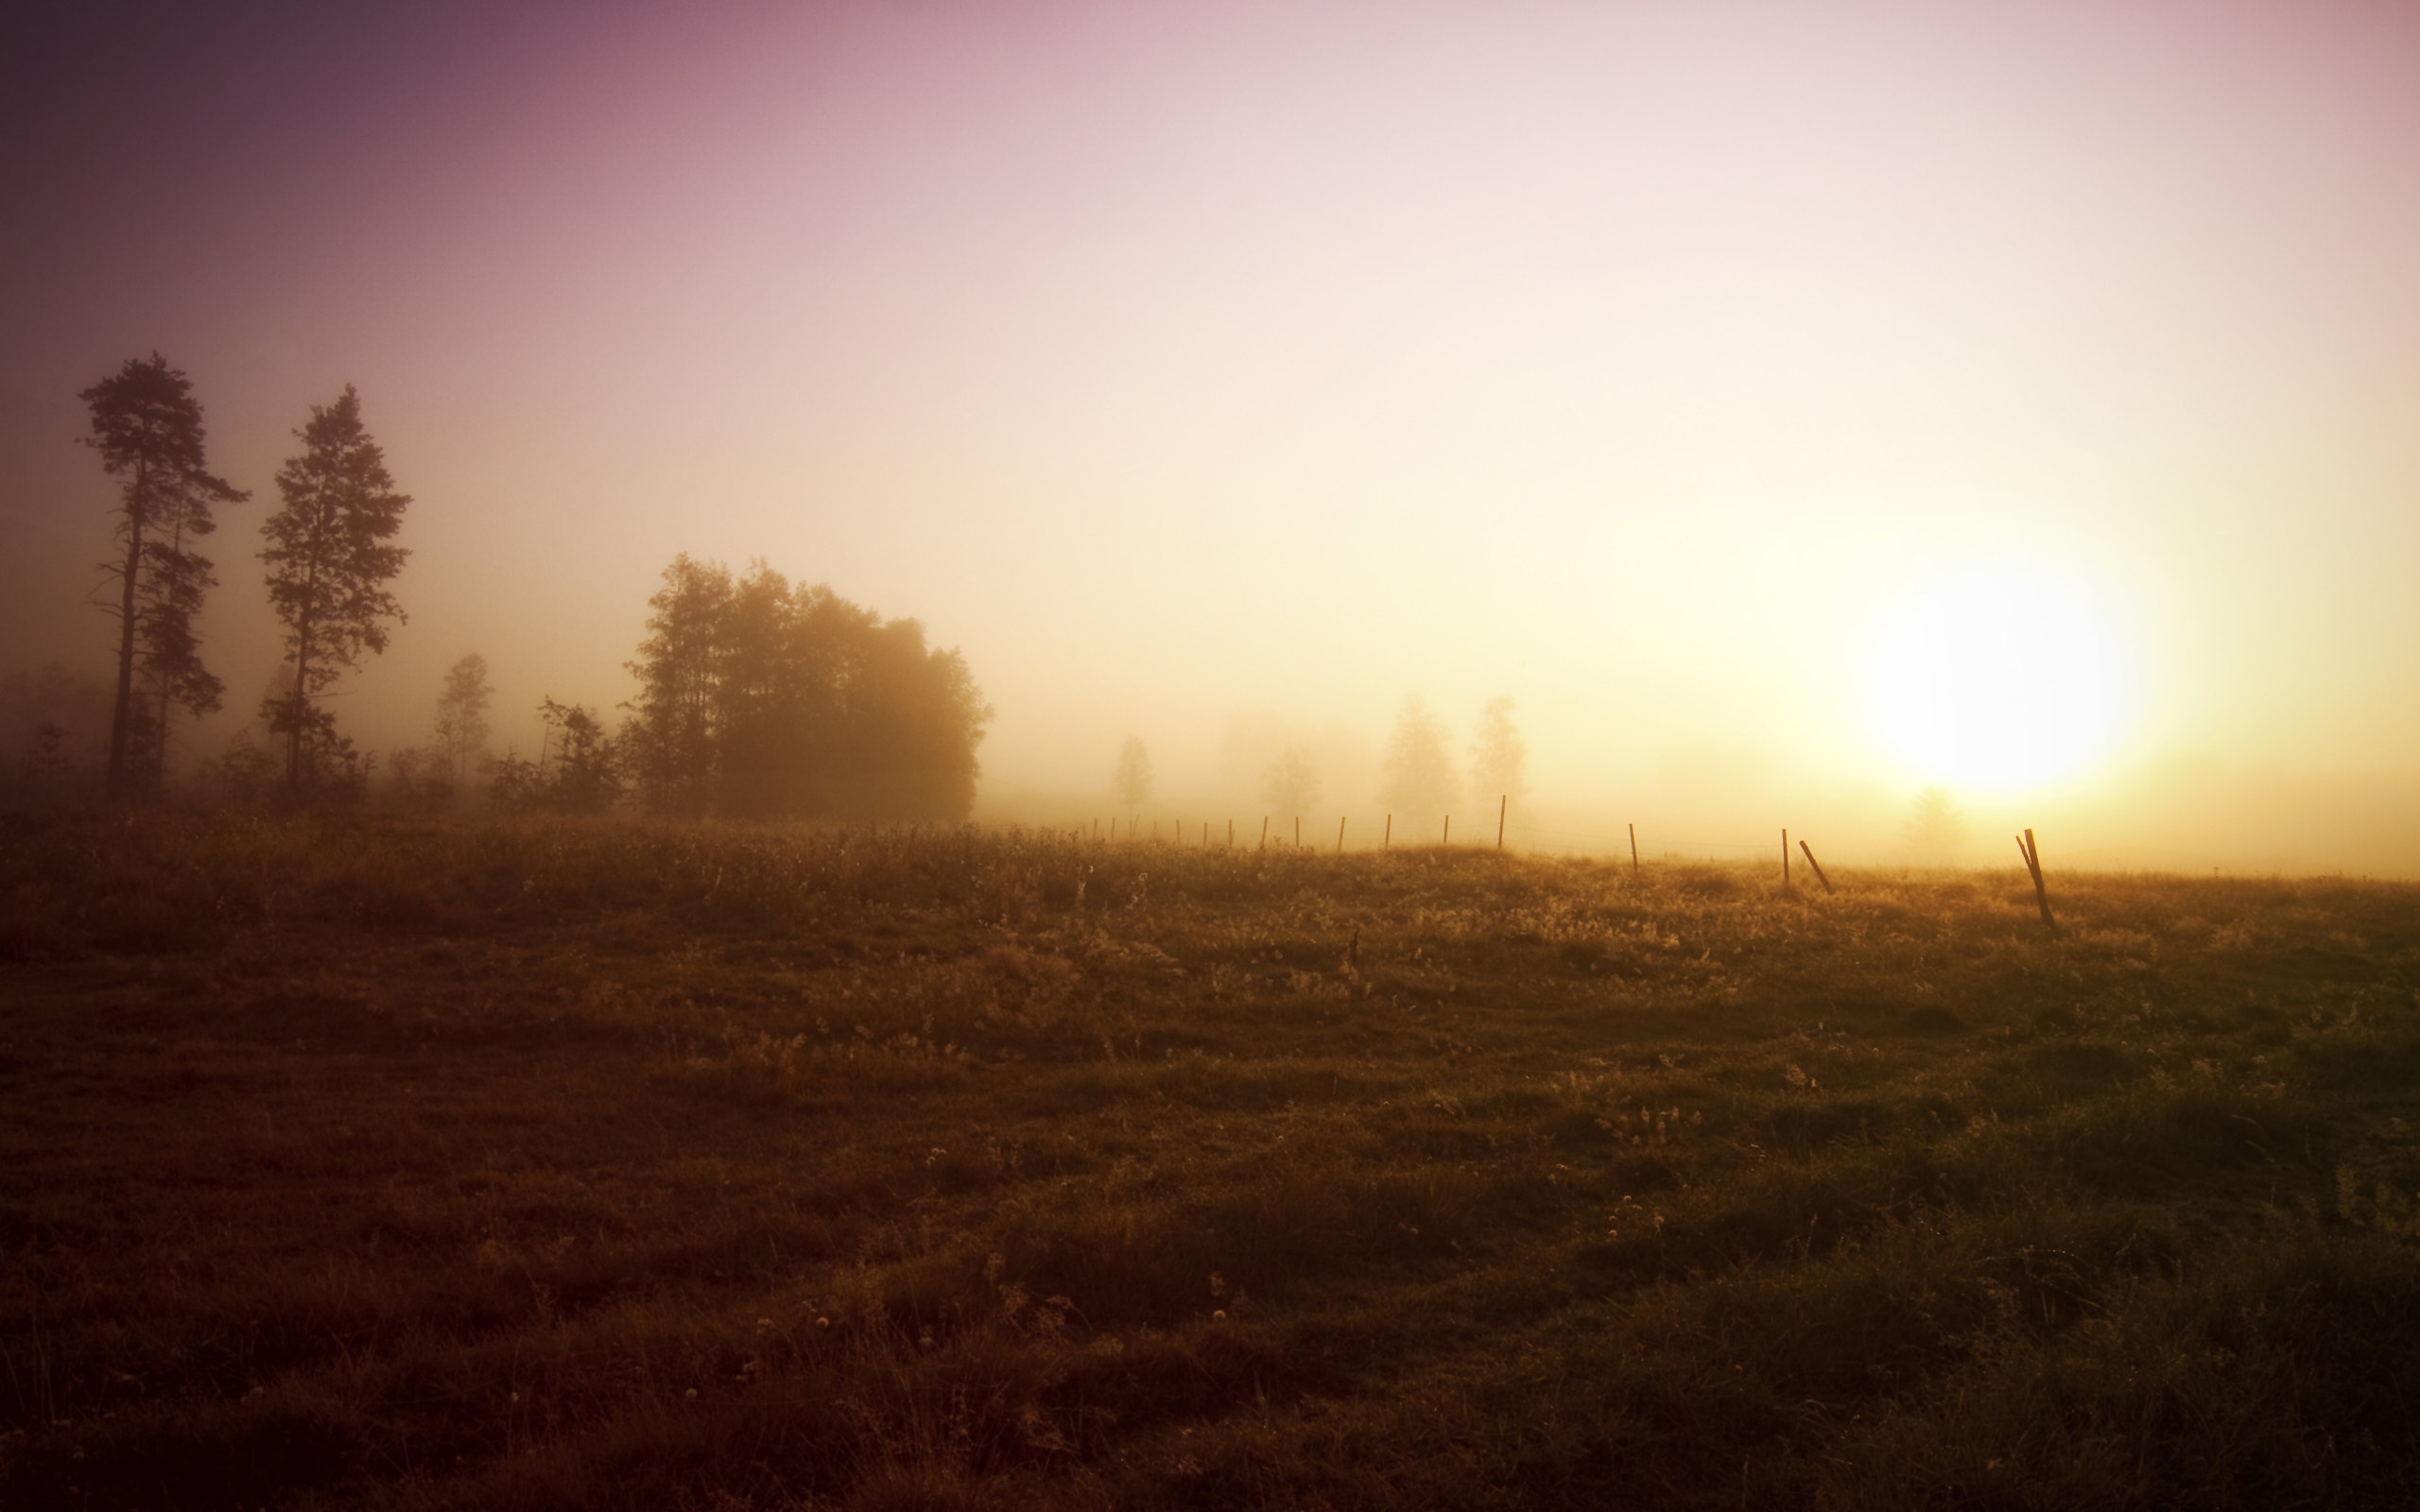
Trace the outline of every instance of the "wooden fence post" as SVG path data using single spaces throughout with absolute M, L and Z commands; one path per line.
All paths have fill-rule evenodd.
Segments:
M 1635 826 L 1633 822 L 1628 825 L 1629 835 L 1634 866 L 1634 872 L 1635 876 L 1639 870 L 1639 861 L 1635 833 Z
M 1269 816 L 1265 816 L 1261 834 L 1259 849 L 1264 852 L 1266 849 L 1266 843 L 1269 822 Z
M 1500 852 L 1503 847 L 1505 819 L 1509 804 L 1509 795 L 1499 795 L 1499 825 L 1496 848 Z
M 1386 816 L 1384 833 L 1382 837 L 1382 850 L 1391 850 L 1392 816 L 1391 813 Z
M 1443 838 L 1441 843 L 1446 846 L 1450 846 L 1450 815 L 1446 815 L 1443 819 Z
M 1798 843 L 1799 848 L 1813 869 L 1827 895 L 1833 893 L 1834 889 L 1827 877 L 1812 853 L 1806 841 L 1802 838 Z
M 1294 817 L 1294 848 L 1298 850 L 1301 847 L 1301 838 L 1300 834 L 1301 819 L 1299 815 Z
M 2056 923 L 2047 898 L 2047 890 L 2038 856 L 2038 847 L 2031 828 L 2025 830 L 2018 843 L 2021 854 L 2025 861 L 2035 890 L 2041 919 L 2048 930 L 2056 934 Z
M 1340 857 L 1342 851 L 1346 819 L 1340 816 L 1340 820 L 1339 838 L 1337 848 L 1337 854 Z

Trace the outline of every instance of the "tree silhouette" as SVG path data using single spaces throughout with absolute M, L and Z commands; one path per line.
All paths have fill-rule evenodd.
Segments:
M 449 790 L 458 792 L 487 748 L 491 731 L 487 716 L 492 696 L 487 664 L 479 653 L 469 653 L 458 660 L 448 672 L 437 707 L 435 729 L 437 751 Z
M 912 619 L 886 620 L 819 585 L 793 585 L 760 560 L 742 577 L 682 555 L 665 571 L 637 659 L 627 665 L 641 682 L 631 720 L 619 736 L 624 765 L 647 808 L 667 812 L 864 818 L 962 817 L 972 809 L 979 768 L 975 752 L 993 715 L 959 652 L 928 646 L 922 624 Z
M 101 768 L 95 755 L 106 751 L 112 704 L 110 683 L 86 672 L 73 672 L 56 662 L 31 672 L 20 670 L 0 676 L 0 751 L 10 759 L 1 769 L 19 790 L 11 797 L 51 799 L 67 798 L 72 790 L 95 784 Z
M 333 718 L 313 700 L 355 663 L 361 652 L 382 653 L 389 638 L 386 622 L 406 620 L 397 599 L 382 586 L 401 570 L 409 551 L 385 542 L 397 532 L 410 498 L 396 492 L 380 450 L 362 426 L 357 393 L 350 384 L 330 406 L 313 406 L 310 421 L 296 433 L 305 449 L 281 468 L 276 480 L 284 504 L 263 525 L 270 601 L 285 628 L 285 643 L 294 670 L 290 690 L 265 700 L 261 711 L 274 732 L 287 736 L 286 784 L 298 793 L 317 781 L 322 757 L 350 762 L 350 743 L 336 738 Z
M 1448 754 L 1444 728 L 1421 697 L 1407 696 L 1389 739 L 1382 765 L 1381 803 L 1391 812 L 1413 823 L 1423 823 L 1446 814 L 1461 793 L 1461 782 Z
M 216 585 L 211 563 L 185 544 L 214 530 L 213 505 L 244 501 L 250 495 L 206 472 L 201 411 L 186 377 L 155 352 L 148 361 L 129 359 L 117 373 L 78 393 L 90 409 L 91 433 L 83 441 L 101 454 L 105 473 L 124 479 L 114 527 L 120 553 L 101 568 L 117 581 L 116 603 L 106 607 L 118 618 L 117 681 L 105 774 L 105 795 L 115 800 L 130 795 L 139 774 L 155 784 L 164 776 L 167 712 L 180 704 L 199 714 L 216 708 L 224 687 L 201 664 L 191 623 L 207 589 Z M 135 696 L 138 671 L 156 696 L 138 708 Z
M 540 711 L 544 731 L 535 775 L 539 804 L 562 813 L 602 813 L 619 799 L 622 791 L 614 741 L 593 711 L 580 704 L 562 704 L 548 696 L 544 699 Z
M 1963 816 L 1946 786 L 1931 785 L 1921 790 L 1912 800 L 1910 815 L 1901 824 L 1902 837 L 1909 846 L 1937 866 L 1945 865 L 1962 849 L 1968 833 Z
M 1139 810 L 1152 791 L 1155 776 L 1152 764 L 1144 742 L 1138 736 L 1131 735 L 1126 738 L 1112 772 L 1112 790 L 1130 813 Z
M 692 561 L 684 551 L 664 569 L 664 584 L 648 600 L 647 639 L 640 642 L 638 659 L 628 665 L 639 681 L 639 695 L 627 705 L 632 712 L 630 758 L 642 803 L 661 814 L 701 814 L 714 799 L 717 695 L 722 652 L 717 641 L 731 596 L 731 570 L 717 563 Z
M 1511 696 L 1499 696 L 1483 706 L 1470 747 L 1471 782 L 1476 797 L 1500 796 L 1512 817 L 1522 816 L 1525 799 L 1530 789 L 1525 774 L 1528 747 L 1512 718 L 1516 704 Z
M 1316 807 L 1322 790 L 1322 777 L 1300 747 L 1289 745 L 1262 770 L 1261 800 L 1272 814 L 1299 816 Z

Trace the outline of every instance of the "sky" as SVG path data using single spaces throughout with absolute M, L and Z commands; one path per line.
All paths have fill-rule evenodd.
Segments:
M 982 750 L 986 815 L 1074 815 L 1103 803 L 1120 742 L 1149 741 L 1172 815 L 1250 811 L 1256 747 L 1288 732 L 1328 754 L 1331 808 L 1365 814 L 1396 711 L 1416 695 L 1464 739 L 1487 698 L 1513 696 L 1530 749 L 1533 841 L 1619 834 L 1748 849 L 1789 823 L 1880 857 L 1918 786 L 1950 784 L 1985 837 L 2040 819 L 2047 850 L 2106 864 L 2420 871 L 2420 12 L 2397 4 L 1182 4 L 923 0 L 861 4 L 78 6 L 0 27 L 0 668 L 107 665 L 112 626 L 89 607 L 111 504 L 76 393 L 155 350 L 193 379 L 217 470 L 255 497 L 223 511 L 204 652 L 236 706 L 189 739 L 197 754 L 223 744 L 279 661 L 253 552 L 296 427 L 350 382 L 410 507 L 404 627 L 336 707 L 367 747 L 424 742 L 444 667 L 475 649 L 495 671 L 500 736 L 534 745 L 540 697 L 617 705 L 658 572 L 679 552 L 817 579 L 961 651 L 998 714 Z

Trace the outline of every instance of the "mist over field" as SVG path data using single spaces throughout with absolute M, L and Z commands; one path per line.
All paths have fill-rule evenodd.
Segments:
M 10 9 L 0 36 L 0 1507 L 549 1512 L 1150 1512 L 2347 1508 L 2408 1512 L 2420 1474 L 2420 8 L 2371 0 L 436 0 L 406 6 L 112 0 Z
M 391 640 L 326 690 L 337 730 L 383 762 L 427 744 L 446 670 L 477 652 L 493 673 L 493 753 L 543 748 L 542 699 L 622 721 L 658 577 L 675 558 L 772 568 L 955 648 L 990 708 L 971 814 L 989 822 L 1261 825 L 1268 765 L 1294 747 L 1319 781 L 1305 833 L 1374 842 L 1388 824 L 1388 744 L 1407 697 L 1434 711 L 1457 781 L 1455 836 L 1492 839 L 1497 797 L 1469 772 L 1481 708 L 1509 696 L 1528 758 L 1507 840 L 1535 848 L 1752 858 L 1790 833 L 1842 859 L 2006 865 L 2014 829 L 2034 827 L 2054 863 L 2201 872 L 2420 871 L 2419 437 L 2420 28 L 2398 9 L 2363 5 L 1391 7 L 933 5 L 424 8 L 372 17 L 283 5 L 93 8 L 9 23 L 0 310 L 0 669 L 7 764 L 56 715 L 77 771 L 98 770 L 91 715 L 37 704 L 40 669 L 113 679 L 114 627 L 92 607 L 118 487 L 87 447 L 86 388 L 154 351 L 192 382 L 214 472 L 251 497 L 220 507 L 196 632 L 221 705 L 171 723 L 174 771 L 219 759 L 289 672 L 255 558 L 298 428 L 351 383 L 407 509 Z M 1956 854 L 1917 856 L 1902 835 L 1916 794 L 1938 784 L 1966 816 Z M 1121 806 L 1111 770 L 1130 735 L 1155 764 L 1149 801 Z

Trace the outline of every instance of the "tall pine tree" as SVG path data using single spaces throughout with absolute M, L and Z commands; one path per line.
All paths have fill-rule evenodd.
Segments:
M 320 757 L 347 748 L 335 735 L 333 718 L 314 699 L 355 663 L 361 651 L 382 652 L 389 641 L 388 621 L 406 622 L 400 604 L 383 586 L 402 569 L 409 551 L 385 542 L 397 532 L 410 498 L 396 491 L 380 449 L 362 426 L 357 394 L 350 384 L 332 405 L 313 406 L 311 419 L 297 434 L 305 450 L 288 460 L 276 476 L 283 506 L 262 526 L 269 547 L 262 552 L 272 607 L 286 628 L 285 640 L 293 669 L 291 687 L 266 699 L 261 709 L 272 730 L 286 737 L 286 784 L 299 793 L 320 778 Z
M 118 372 L 78 394 L 91 411 L 91 434 L 84 441 L 101 454 L 105 472 L 123 479 L 114 530 L 118 551 L 102 568 L 117 579 L 116 603 L 107 606 L 119 621 L 116 684 L 105 780 L 108 798 L 124 799 L 140 784 L 156 785 L 164 775 L 168 715 L 175 705 L 200 714 L 217 707 L 223 685 L 202 666 L 192 621 L 215 578 L 211 563 L 186 543 L 215 530 L 214 504 L 241 502 L 251 495 L 205 471 L 202 416 L 186 376 L 155 352 L 148 360 L 129 359 Z M 137 703 L 138 675 L 148 696 Z

